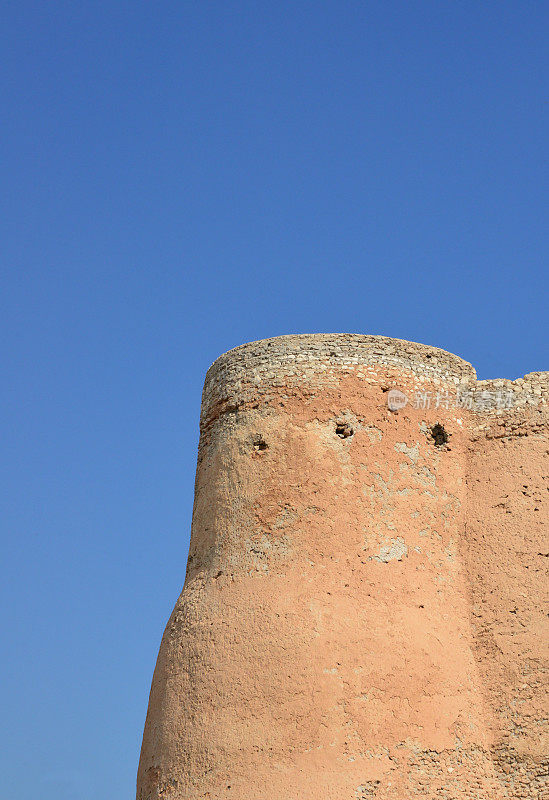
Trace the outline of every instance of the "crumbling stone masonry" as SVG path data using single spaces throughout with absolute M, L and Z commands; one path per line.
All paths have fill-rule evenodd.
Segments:
M 208 371 L 204 388 L 191 542 L 184 588 L 166 627 L 153 679 L 138 776 L 137 800 L 435 800 L 502 800 L 506 798 L 548 798 L 547 769 L 548 735 L 546 719 L 548 510 L 549 504 L 549 373 L 532 373 L 520 381 L 477 381 L 471 364 L 434 347 L 375 336 L 321 334 L 282 337 L 243 345 L 220 357 Z M 405 395 L 405 405 L 389 408 L 394 389 Z

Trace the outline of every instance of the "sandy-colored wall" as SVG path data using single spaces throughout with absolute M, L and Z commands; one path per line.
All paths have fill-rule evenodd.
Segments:
M 208 372 L 204 392 L 192 533 L 185 586 L 166 628 L 153 680 L 138 777 L 138 800 L 201 800 L 233 797 L 239 800 L 365 800 L 407 800 L 411 797 L 460 799 L 540 796 L 539 752 L 533 753 L 533 716 L 519 750 L 529 758 L 527 779 L 511 784 L 508 776 L 509 728 L 525 708 L 503 716 L 498 705 L 502 696 L 514 698 L 517 685 L 501 669 L 520 661 L 520 645 L 500 660 L 486 644 L 486 627 L 509 623 L 499 606 L 521 586 L 519 574 L 502 583 L 491 571 L 485 529 L 474 521 L 489 516 L 495 537 L 499 526 L 491 514 L 493 491 L 483 492 L 489 461 L 496 460 L 503 474 L 524 461 L 540 494 L 539 462 L 509 445 L 507 461 L 492 457 L 492 441 L 479 416 L 453 403 L 457 390 L 475 387 L 475 371 L 464 361 L 434 348 L 380 337 L 319 335 L 286 337 L 245 345 L 221 357 Z M 535 541 L 521 524 L 518 505 L 515 526 L 492 550 L 495 558 L 516 560 L 521 548 L 536 549 L 548 500 L 542 498 Z M 432 399 L 431 408 L 388 409 L 387 396 L 391 387 Z M 540 680 L 534 614 L 524 617 L 530 649 L 528 687 Z M 538 575 L 527 607 L 538 612 L 540 584 Z M 431 432 L 435 423 L 442 425 L 449 440 L 437 443 Z M 489 422 L 501 433 L 500 415 Z M 528 794 L 535 778 L 538 794 Z M 541 707 L 536 693 L 534 717 Z
M 498 778 L 509 798 L 549 798 L 547 669 L 549 658 L 548 592 L 547 567 L 549 552 L 548 508 L 549 474 L 549 419 L 546 405 L 523 406 L 519 404 L 498 416 L 477 415 L 468 452 L 467 521 L 463 552 L 468 572 L 475 654 L 489 708 L 493 759 Z M 546 374 L 531 378 L 532 386 L 547 387 Z

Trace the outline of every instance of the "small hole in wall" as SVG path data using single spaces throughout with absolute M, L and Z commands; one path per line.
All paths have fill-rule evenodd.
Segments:
M 256 434 L 253 441 L 253 447 L 255 451 L 264 451 L 269 447 L 264 439 L 260 434 Z
M 350 437 L 354 434 L 354 430 L 350 424 L 345 422 L 341 422 L 336 424 L 336 435 L 343 439 Z
M 442 447 L 448 443 L 449 439 L 449 435 L 441 424 L 437 423 L 432 427 L 430 432 L 433 439 L 436 447 Z

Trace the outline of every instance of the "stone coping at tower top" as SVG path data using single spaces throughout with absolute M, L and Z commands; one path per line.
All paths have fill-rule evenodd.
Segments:
M 218 379 L 224 373 L 246 371 L 267 366 L 273 371 L 291 365 L 305 365 L 320 361 L 334 367 L 361 364 L 368 365 L 375 364 L 400 367 L 426 375 L 435 375 L 440 378 L 453 376 L 468 381 L 476 378 L 476 372 L 470 363 L 455 355 L 437 347 L 384 336 L 346 333 L 318 334 L 291 334 L 254 341 L 237 346 L 218 357 L 207 372 L 206 382 Z
M 202 414 L 219 402 L 237 396 L 245 385 L 255 384 L 257 388 L 297 381 L 301 378 L 311 379 L 315 374 L 333 372 L 358 370 L 362 367 L 376 366 L 405 371 L 427 379 L 434 379 L 443 383 L 468 384 L 476 382 L 476 373 L 472 365 L 461 358 L 439 348 L 384 336 L 334 333 L 330 334 L 308 334 L 286 335 L 243 344 L 221 355 L 212 365 L 206 374 L 202 402 Z
M 202 398 L 202 421 L 206 420 L 212 411 L 222 405 L 232 406 L 274 387 L 293 384 L 325 382 L 328 377 L 349 372 L 361 373 L 362 368 L 369 373 L 379 367 L 394 373 L 401 371 L 419 379 L 442 384 L 464 385 L 476 392 L 510 390 L 514 392 L 513 409 L 518 410 L 526 405 L 549 406 L 549 372 L 534 372 L 516 380 L 496 379 L 477 381 L 475 369 L 469 362 L 440 348 L 385 336 L 343 333 L 323 334 L 307 334 L 285 335 L 243 344 L 221 355 L 207 371 Z

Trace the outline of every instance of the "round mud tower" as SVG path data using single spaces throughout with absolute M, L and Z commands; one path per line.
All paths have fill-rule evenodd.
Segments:
M 244 345 L 222 356 L 208 371 L 204 389 L 192 532 L 185 586 L 165 630 L 153 679 L 138 776 L 138 800 L 319 800 L 407 800 L 411 797 L 492 800 L 503 797 L 491 757 L 492 731 L 475 656 L 466 565 L 462 560 L 465 519 L 466 461 L 469 443 L 467 412 L 448 401 L 459 388 L 474 385 L 475 373 L 471 365 L 442 350 L 398 340 L 358 335 L 288 336 Z M 391 411 L 388 398 L 397 388 L 409 401 Z

